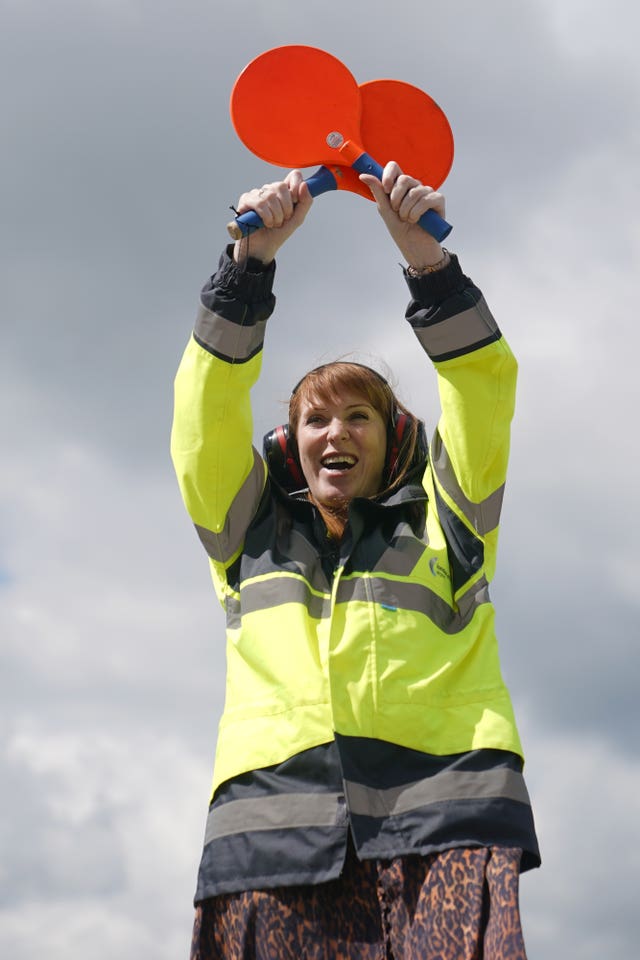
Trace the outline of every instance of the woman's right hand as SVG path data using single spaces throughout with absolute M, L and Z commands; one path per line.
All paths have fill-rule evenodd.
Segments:
M 445 201 L 442 195 L 409 175 L 404 174 L 396 161 L 389 161 L 385 167 L 381 179 L 368 174 L 362 174 L 359 179 L 368 186 L 377 203 L 380 214 L 392 237 L 409 265 L 419 270 L 442 262 L 444 251 L 438 242 L 417 223 L 420 218 L 427 210 L 433 209 L 443 218 L 445 214 Z
M 241 214 L 253 209 L 260 217 L 265 227 L 250 234 L 249 240 L 243 239 L 236 241 L 234 248 L 234 258 L 237 262 L 249 255 L 258 259 L 267 264 L 271 262 L 282 245 L 303 222 L 311 206 L 313 199 L 300 170 L 293 170 L 281 181 L 266 184 L 242 194 L 238 201 L 237 212 Z

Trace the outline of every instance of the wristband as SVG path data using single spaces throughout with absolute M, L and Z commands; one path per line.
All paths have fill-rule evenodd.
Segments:
M 419 269 L 417 269 L 412 266 L 408 266 L 406 271 L 409 277 L 414 278 L 418 278 L 426 274 L 437 272 L 447 266 L 450 261 L 450 253 L 443 247 L 443 257 L 434 264 L 429 265 Z

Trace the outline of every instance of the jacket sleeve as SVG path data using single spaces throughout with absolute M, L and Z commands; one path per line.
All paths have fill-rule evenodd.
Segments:
M 480 291 L 463 273 L 456 257 L 452 254 L 450 264 L 441 271 L 407 280 L 412 296 L 406 315 L 418 339 L 434 364 L 437 373 L 441 415 L 431 443 L 431 465 L 437 499 L 454 514 L 454 525 L 469 532 L 469 540 L 477 539 L 480 548 L 473 573 L 481 568 L 486 579 L 490 580 L 494 573 L 498 526 L 505 484 L 510 442 L 510 426 L 514 411 L 517 364 Z
M 229 247 L 221 257 L 218 270 L 203 289 L 195 327 L 182 358 L 175 380 L 173 425 L 171 435 L 171 455 L 185 505 L 211 561 L 213 577 L 218 595 L 222 601 L 226 587 L 226 570 L 241 551 L 246 530 L 260 502 L 266 479 L 266 469 L 260 454 L 252 447 L 253 423 L 249 392 L 259 376 L 265 327 L 275 303 L 272 291 L 275 263 L 264 270 L 257 261 L 249 260 L 244 270 L 235 265 Z

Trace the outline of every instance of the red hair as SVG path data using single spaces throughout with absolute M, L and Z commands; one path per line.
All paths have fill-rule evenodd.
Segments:
M 303 406 L 307 403 L 338 403 L 345 392 L 351 392 L 362 396 L 381 416 L 387 431 L 387 455 L 382 488 L 375 496 L 386 494 L 402 484 L 415 456 L 418 430 L 418 421 L 397 398 L 387 380 L 374 369 L 358 363 L 346 361 L 336 361 L 316 368 L 307 373 L 294 388 L 289 401 L 289 434 L 294 443 Z M 339 538 L 344 532 L 348 504 L 344 504 L 335 511 L 316 503 L 322 514 L 330 535 Z M 391 475 L 388 462 L 398 414 L 406 414 L 408 418 L 408 427 L 403 438 L 398 458 Z

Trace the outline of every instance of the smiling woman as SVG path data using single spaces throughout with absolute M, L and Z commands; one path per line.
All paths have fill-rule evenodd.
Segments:
M 307 374 L 291 395 L 289 410 L 289 423 L 292 439 L 309 492 L 309 497 L 318 507 L 332 535 L 341 537 L 346 523 L 349 504 L 356 497 L 374 498 L 387 485 L 390 473 L 388 462 L 392 449 L 397 403 L 388 384 L 374 371 L 361 365 L 343 362 L 325 365 Z
M 299 424 L 295 434 L 302 469 L 308 484 L 311 497 L 321 508 L 339 506 L 345 513 L 353 497 L 372 497 L 381 490 L 386 444 L 386 426 L 380 413 L 363 396 L 347 391 L 337 403 L 307 403 L 303 405 Z
M 391 163 L 380 180 L 363 174 L 385 224 L 406 260 L 405 274 L 411 297 L 406 317 L 438 376 L 442 413 L 428 453 L 423 424 L 402 406 L 381 374 L 357 363 L 333 362 L 310 371 L 291 392 L 288 424 L 266 435 L 262 456 L 253 448 L 250 392 L 259 376 L 266 323 L 272 311 L 276 252 L 307 216 L 312 201 L 299 171 L 240 197 L 238 210 L 256 209 L 266 228 L 224 250 L 217 271 L 203 289 L 200 314 L 177 375 L 172 452 L 184 499 L 210 561 L 213 580 L 227 616 L 227 687 L 197 889 L 192 960 L 287 960 L 328 955 L 333 960 L 473 960 L 525 960 L 517 897 L 520 872 L 540 863 L 516 722 L 500 670 L 489 584 L 493 574 L 516 379 L 516 362 L 477 287 L 463 273 L 457 261 L 416 224 L 428 208 L 444 214 L 444 199 Z

